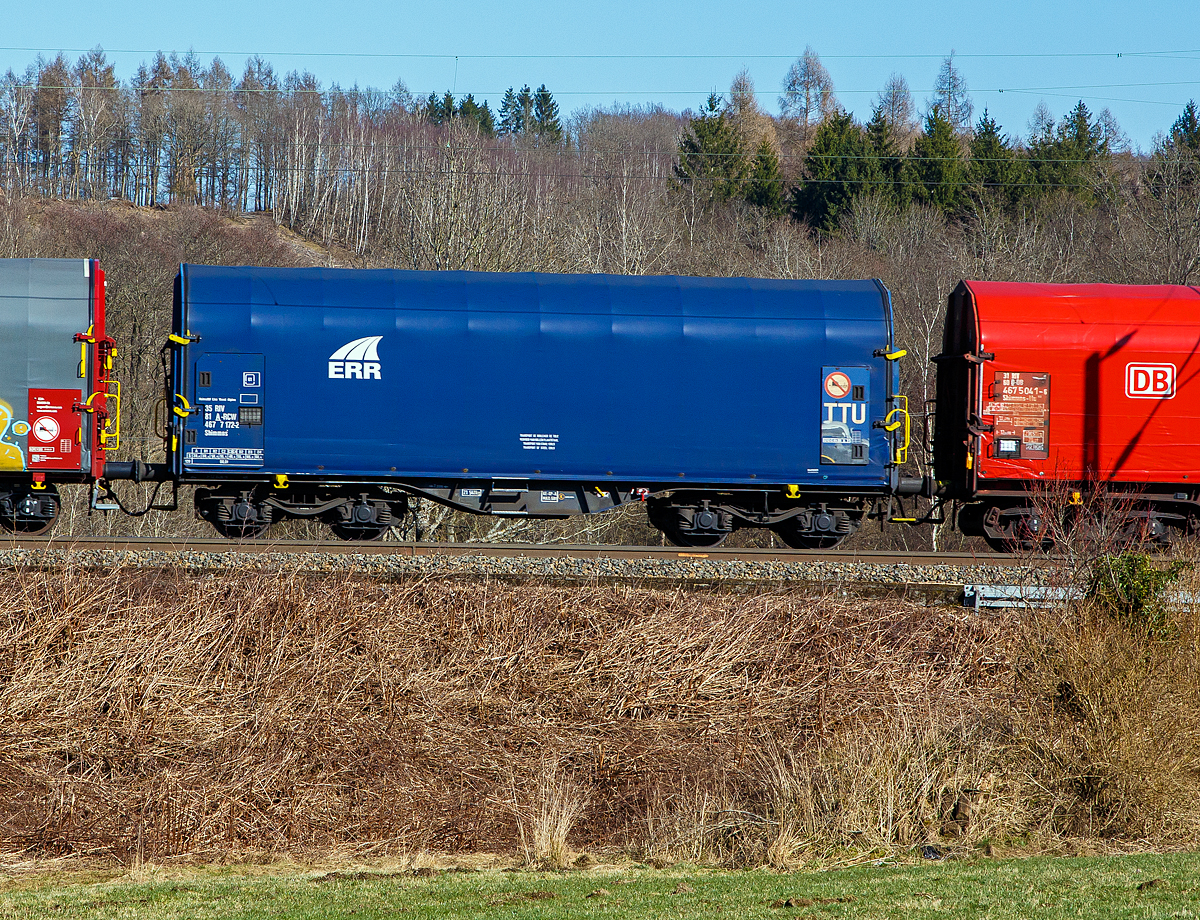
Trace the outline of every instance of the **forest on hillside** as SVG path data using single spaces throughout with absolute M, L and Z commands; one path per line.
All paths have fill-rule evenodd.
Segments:
M 124 82 L 102 51 L 38 61 L 0 80 L 0 255 L 97 256 L 110 271 L 112 315 L 124 378 L 151 403 L 174 268 L 180 260 L 448 269 L 732 275 L 795 278 L 880 277 L 894 294 L 898 341 L 909 349 L 902 382 L 915 408 L 934 395 L 931 358 L 940 349 L 941 313 L 952 286 L 965 277 L 998 280 L 1200 284 L 1200 111 L 1190 102 L 1163 129 L 1150 151 L 1133 151 L 1111 112 L 1093 113 L 1081 100 L 1058 120 L 1040 103 L 1021 132 L 975 110 L 964 75 L 952 55 L 944 60 L 931 98 L 918 101 L 898 73 L 881 88 L 865 124 L 847 113 L 819 56 L 810 48 L 797 58 L 780 89 L 778 112 L 767 112 L 745 71 L 689 112 L 619 105 L 562 113 L 547 86 L 511 88 L 496 111 L 469 96 L 415 96 L 399 81 L 389 90 L 325 87 L 310 73 L 281 74 L 256 57 L 237 79 L 220 60 L 160 54 Z M 129 447 L 149 459 L 157 449 L 151 412 L 131 408 Z M 928 456 L 916 448 L 914 473 L 926 472 Z

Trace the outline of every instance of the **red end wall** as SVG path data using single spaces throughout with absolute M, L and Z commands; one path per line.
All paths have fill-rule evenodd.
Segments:
M 93 350 L 93 378 L 89 383 L 92 393 L 106 391 L 106 381 L 109 374 L 104 365 L 107 354 L 104 344 L 107 338 L 105 324 L 105 275 L 98 262 L 92 261 L 93 293 L 93 338 L 97 344 L 90 346 Z M 103 395 L 98 395 L 93 400 L 93 405 L 98 411 L 87 416 L 93 428 L 92 435 L 92 477 L 99 478 L 103 477 L 105 462 L 105 452 L 100 443 L 99 432 L 102 425 L 99 421 L 99 412 L 107 410 L 107 401 Z

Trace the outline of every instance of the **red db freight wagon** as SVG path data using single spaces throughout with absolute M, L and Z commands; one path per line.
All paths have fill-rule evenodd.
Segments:
M 938 379 L 935 444 L 936 470 L 943 494 L 969 504 L 960 512 L 959 526 L 998 545 L 1028 542 L 1044 531 L 1037 496 L 1058 489 L 1068 502 L 1080 502 L 1099 486 L 1126 495 L 1128 526 L 1164 543 L 1173 533 L 1200 527 L 1200 294 L 1194 287 L 1085 284 L 1036 284 L 963 281 L 949 299 Z

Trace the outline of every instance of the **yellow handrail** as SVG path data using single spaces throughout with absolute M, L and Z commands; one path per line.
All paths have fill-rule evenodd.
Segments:
M 896 395 L 892 399 L 903 402 L 903 406 L 899 406 L 891 410 L 884 419 L 884 430 L 894 433 L 903 427 L 903 444 L 894 447 L 893 463 L 900 465 L 908 460 L 908 453 L 911 442 L 911 419 L 908 409 L 908 397 L 901 395 Z M 892 417 L 896 417 L 895 422 Z
M 102 447 L 106 450 L 118 450 L 120 446 L 121 387 L 120 381 L 111 378 L 106 381 L 109 390 L 105 395 L 109 405 L 108 416 L 103 427 L 99 433 L 99 439 Z
M 81 353 L 77 376 L 81 379 L 86 379 L 87 355 L 87 347 L 89 343 L 94 344 L 95 340 L 93 334 L 94 324 L 88 327 L 88 329 L 83 338 L 79 338 Z

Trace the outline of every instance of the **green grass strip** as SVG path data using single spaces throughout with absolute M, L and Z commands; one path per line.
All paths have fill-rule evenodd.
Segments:
M 1043 918 L 1144 918 L 1200 916 L 1200 853 L 1078 858 L 1037 858 L 872 866 L 782 874 L 769 871 L 721 871 L 679 867 L 664 872 L 640 868 L 557 873 L 513 872 L 459 872 L 423 877 L 380 870 L 312 872 L 208 868 L 142 871 L 137 882 L 129 874 L 46 875 L 0 880 L 0 919 L 53 918 L 196 920 L 207 918 L 294 920 L 413 918 L 609 918 L 776 918 L 798 916 L 829 918 Z

